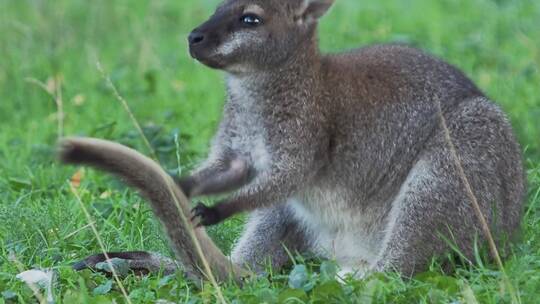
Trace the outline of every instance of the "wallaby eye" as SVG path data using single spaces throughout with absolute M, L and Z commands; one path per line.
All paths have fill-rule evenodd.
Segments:
M 255 26 L 259 25 L 262 21 L 260 17 L 254 14 L 245 14 L 244 16 L 243 14 L 240 20 L 243 24 L 250 26 Z

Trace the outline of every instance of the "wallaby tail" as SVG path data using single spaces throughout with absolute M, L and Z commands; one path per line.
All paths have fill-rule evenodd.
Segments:
M 122 145 L 113 142 L 91 138 L 68 138 L 61 141 L 59 147 L 59 157 L 62 162 L 68 164 L 82 164 L 102 170 L 120 177 L 129 185 L 140 191 L 143 196 L 147 198 L 155 214 L 161 220 L 177 258 L 182 265 L 188 277 L 203 280 L 207 279 L 200 256 L 197 251 L 188 229 L 194 229 L 186 226 L 185 221 L 183 221 L 175 204 L 175 199 L 179 203 L 184 215 L 189 216 L 190 212 L 187 199 L 184 194 L 176 185 L 172 179 L 156 162 L 134 150 Z M 233 264 L 221 251 L 208 236 L 204 228 L 198 228 L 194 232 L 197 239 L 213 273 L 218 281 L 225 281 L 231 279 L 240 283 L 242 277 L 248 274 L 245 270 Z M 188 220 L 188 225 L 192 224 Z

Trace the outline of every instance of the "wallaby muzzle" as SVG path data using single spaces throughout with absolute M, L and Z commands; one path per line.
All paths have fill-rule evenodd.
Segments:
M 207 21 L 192 31 L 188 37 L 190 55 L 195 59 L 212 68 L 221 69 L 225 66 L 223 59 L 216 56 L 215 51 L 223 41 L 223 37 L 230 34 L 226 31 L 228 27 L 227 23 L 228 17 L 222 13 L 220 14 L 216 14 Z

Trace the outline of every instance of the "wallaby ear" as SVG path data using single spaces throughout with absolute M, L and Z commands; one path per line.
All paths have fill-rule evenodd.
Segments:
M 302 23 L 312 23 L 317 22 L 319 18 L 323 16 L 329 9 L 331 7 L 335 0 L 304 0 L 302 5 L 299 10 L 297 14 L 297 22 Z

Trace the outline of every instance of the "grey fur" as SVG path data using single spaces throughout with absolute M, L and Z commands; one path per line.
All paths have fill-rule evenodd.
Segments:
M 183 180 L 181 186 L 188 193 L 206 180 L 221 181 L 207 189 L 237 189 L 229 198 L 213 207 L 197 209 L 195 215 L 205 224 L 214 224 L 236 213 L 258 209 L 251 216 L 245 233 L 233 251 L 232 261 L 258 269 L 262 260 L 269 259 L 279 266 L 286 260 L 281 244 L 290 245 L 300 252 L 314 252 L 324 258 L 335 258 L 345 271 L 355 272 L 360 276 L 368 272 L 395 269 L 408 276 L 426 268 L 430 258 L 450 252 L 449 239 L 467 258 L 471 259 L 475 237 L 483 241 L 478 222 L 452 158 L 437 113 L 437 101 L 441 102 L 442 111 L 468 179 L 498 242 L 514 233 L 520 221 L 525 190 L 525 181 L 520 149 L 505 114 L 456 68 L 416 49 L 397 45 L 376 45 L 340 54 L 323 55 L 319 52 L 316 35 L 317 20 L 333 1 L 326 0 L 288 1 L 230 0 L 221 5 L 213 17 L 194 31 L 190 51 L 193 57 L 210 66 L 227 71 L 228 97 L 220 127 L 214 139 L 208 161 L 191 176 Z M 263 23 L 250 29 L 238 24 L 239 16 L 255 4 Z M 229 164 L 234 159 L 246 165 L 247 178 L 227 180 L 218 177 L 230 175 Z

